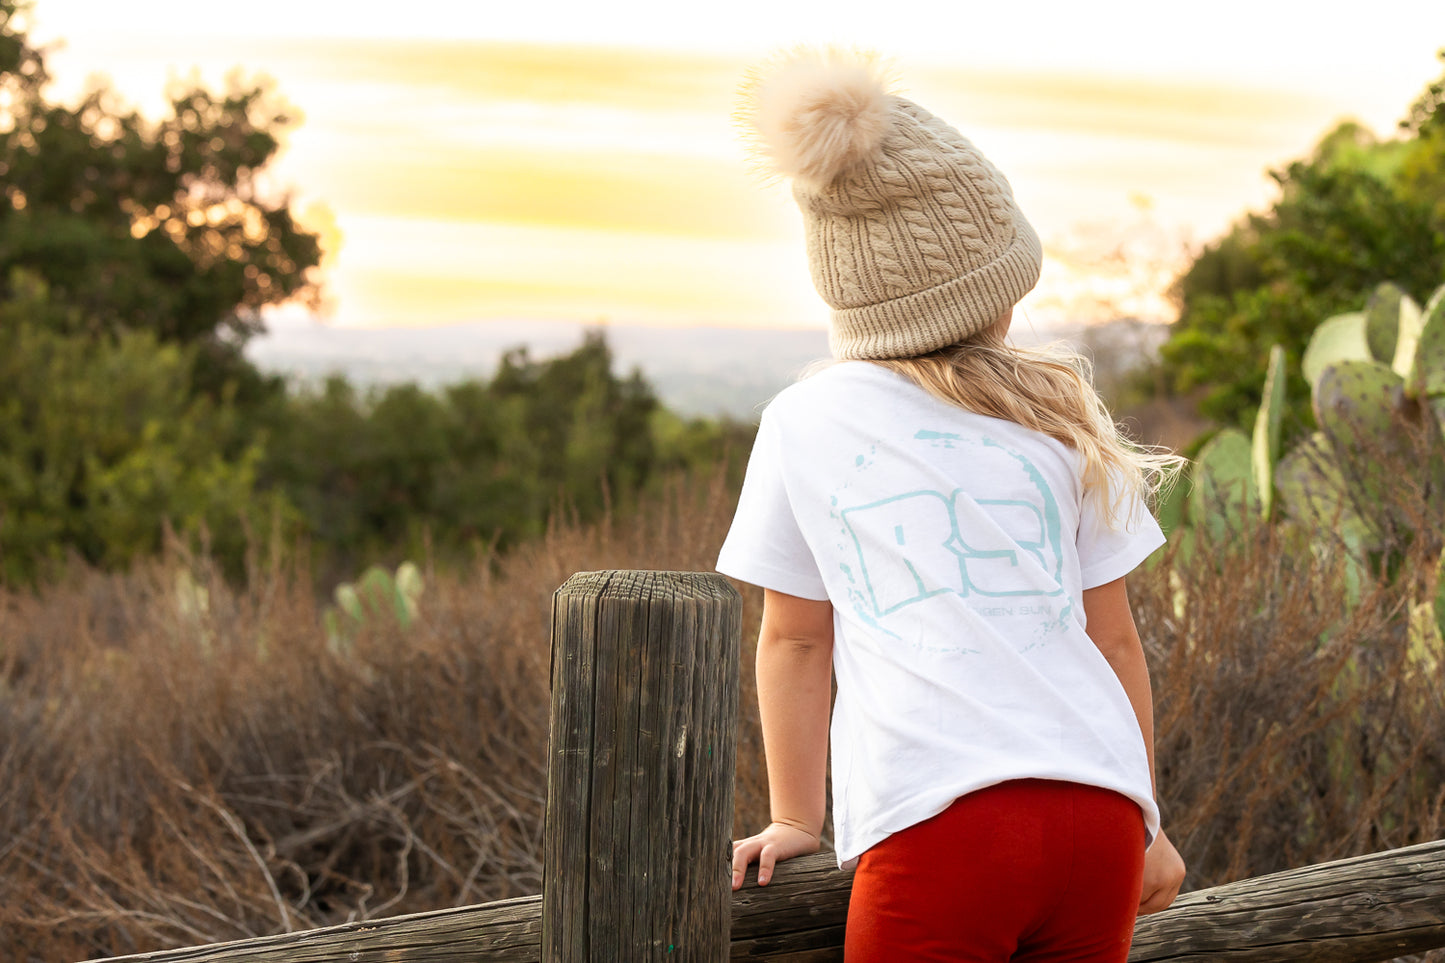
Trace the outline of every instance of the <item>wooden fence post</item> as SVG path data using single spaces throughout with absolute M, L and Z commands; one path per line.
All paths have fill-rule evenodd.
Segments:
M 733 803 L 741 599 L 723 577 L 700 573 L 614 571 L 575 574 L 553 596 L 552 703 L 544 845 L 541 955 L 543 963 L 595 963 L 674 960 L 720 963 L 728 959 L 730 900 L 729 850 Z

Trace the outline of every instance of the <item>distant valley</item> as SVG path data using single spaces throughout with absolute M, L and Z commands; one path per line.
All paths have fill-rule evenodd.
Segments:
M 302 383 L 319 383 L 335 372 L 364 387 L 412 381 L 432 388 L 467 379 L 491 377 L 505 351 L 524 346 L 535 359 L 573 351 L 593 326 L 570 322 L 478 322 L 436 327 L 344 328 L 304 317 L 278 316 L 268 321 L 268 332 L 247 344 L 247 355 L 259 366 Z M 829 357 L 826 332 L 822 330 L 607 325 L 604 329 L 620 375 L 638 368 L 668 407 L 686 416 L 725 416 L 753 421 L 767 400 L 792 381 L 812 362 Z M 1100 368 L 1141 360 L 1157 348 L 1164 327 L 1127 320 L 1084 329 L 1079 340 L 1086 345 L 1107 344 L 1109 359 L 1100 358 Z M 1067 332 L 1028 332 L 1015 329 L 1015 338 L 1066 337 Z
M 505 351 L 525 346 L 533 358 L 545 358 L 574 350 L 592 326 L 563 322 L 480 322 L 438 327 L 367 329 L 337 327 L 305 318 L 283 317 L 268 321 L 268 332 L 247 344 L 247 355 L 261 367 L 304 383 L 318 383 L 332 373 L 341 373 L 358 385 L 368 386 L 413 381 L 432 388 L 470 378 L 490 378 Z M 825 331 L 695 327 L 679 328 L 609 325 L 604 329 L 620 375 L 638 368 L 666 405 L 682 415 L 727 416 L 750 420 L 770 397 L 793 380 L 810 362 L 829 356 Z

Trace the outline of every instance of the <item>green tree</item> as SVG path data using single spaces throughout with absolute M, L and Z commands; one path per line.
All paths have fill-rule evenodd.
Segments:
M 196 88 L 175 91 L 167 115 L 153 122 L 124 107 L 101 85 L 70 106 L 47 99 L 45 60 L 25 34 L 26 0 L 0 0 L 0 360 L 0 575 L 29 580 L 50 561 L 73 552 L 95 565 L 118 566 L 157 547 L 166 523 L 185 533 L 210 532 L 212 548 L 235 565 L 243 555 L 247 533 L 277 515 L 296 520 L 326 558 L 350 565 L 368 556 L 419 552 L 425 539 L 445 553 L 478 543 L 506 544 L 540 532 L 559 505 L 588 519 L 643 492 L 661 460 L 692 465 L 704 457 L 709 426 L 669 424 L 662 454 L 655 440 L 656 398 L 639 373 L 616 377 L 605 338 L 593 333 L 571 354 L 538 362 L 521 350 L 508 353 L 495 377 L 431 393 L 410 384 L 363 396 L 342 379 L 291 397 L 279 379 L 260 375 L 240 353 L 268 305 L 316 295 L 312 272 L 321 257 L 316 237 L 296 225 L 285 198 L 270 195 L 258 174 L 274 159 L 290 119 L 268 87 L 235 82 L 223 94 Z
M 1399 137 L 1380 141 L 1357 123 L 1342 123 L 1324 137 L 1311 156 L 1272 173 L 1281 193 L 1269 212 L 1250 216 L 1200 254 L 1175 287 L 1182 313 L 1161 353 L 1167 383 L 1175 392 L 1201 391 L 1200 412 L 1225 424 L 1245 425 L 1257 405 L 1270 346 L 1283 344 L 1289 363 L 1287 434 L 1294 435 L 1311 424 L 1307 385 L 1298 373 L 1300 357 L 1316 325 L 1336 313 L 1361 308 L 1368 293 L 1381 281 L 1392 280 L 1421 301 L 1445 278 L 1445 144 L 1438 113 L 1445 78 L 1432 85 L 1411 110 Z
M 1441 76 L 1422 93 L 1400 124 L 1404 136 L 1412 138 L 1413 150 L 1402 161 L 1399 173 L 1401 184 L 1408 191 L 1431 205 L 1432 215 L 1437 223 L 1445 223 L 1445 108 L 1445 76 Z M 1445 60 L 1445 50 L 1440 54 Z
M 316 295 L 311 273 L 320 257 L 316 236 L 297 226 L 284 199 L 264 190 L 258 174 L 275 156 L 290 118 L 266 85 L 235 82 L 220 95 L 199 87 L 176 89 L 167 114 L 154 122 L 123 106 L 104 85 L 94 86 L 73 105 L 50 100 L 44 54 L 27 39 L 27 0 L 0 0 L 0 413 L 0 571 L 6 578 L 31 580 L 49 561 L 74 553 L 96 565 L 116 566 L 157 548 L 166 523 L 187 534 L 208 530 L 213 551 L 238 568 L 247 532 L 285 506 L 255 492 L 263 442 L 257 415 L 284 395 L 282 381 L 261 375 L 240 353 L 246 339 L 259 329 L 264 306 Z
M 533 361 L 522 348 L 505 355 L 490 388 L 493 399 L 501 404 L 523 402 L 521 426 L 538 457 L 539 496 L 550 503 L 562 496 L 585 517 L 596 517 L 609 494 L 616 498 L 641 489 L 652 471 L 655 454 L 650 420 L 658 400 L 637 370 L 624 379 L 613 376 L 611 351 L 602 332 L 588 332 L 582 345 L 569 355 L 543 362 Z
M 608 504 L 635 498 L 655 471 L 657 457 L 651 425 L 657 404 L 650 388 L 637 372 L 623 378 L 613 374 L 611 353 L 602 334 L 590 334 L 573 353 L 538 361 L 521 348 L 507 353 L 492 381 L 467 381 L 433 394 L 408 383 L 361 396 L 344 379 L 332 378 L 319 391 L 298 393 L 275 418 L 261 480 L 297 507 L 314 544 L 332 555 L 335 568 L 346 572 L 377 555 L 415 554 L 427 547 L 445 556 L 483 545 L 509 545 L 543 531 L 552 512 L 562 506 L 588 519 L 597 517 Z
M 242 390 L 276 390 L 247 365 L 239 350 L 246 338 L 261 329 L 261 308 L 290 299 L 316 295 L 311 273 L 321 257 L 317 237 L 296 225 L 285 197 L 271 197 L 256 176 L 276 156 L 290 114 L 266 85 L 235 82 L 220 95 L 199 87 L 174 90 L 168 114 L 153 122 L 122 106 L 105 86 L 92 88 L 77 104 L 64 105 L 47 100 L 44 55 L 31 46 L 23 30 L 25 0 L 0 0 L 0 192 L 0 295 L 4 295 L 14 267 L 23 268 L 46 281 L 53 301 L 78 310 L 62 313 L 62 332 L 93 337 L 127 331 L 150 331 L 160 342 L 201 345 L 194 373 L 199 387 L 216 397 L 228 381 Z
M 233 405 L 190 394 L 197 347 L 163 344 L 152 332 L 124 332 L 107 339 L 76 338 L 59 332 L 77 313 L 73 307 L 53 302 L 43 279 L 13 270 L 0 305 L 0 513 L 0 576 L 11 582 L 29 582 L 71 552 L 94 565 L 119 566 L 159 548 L 166 525 L 187 536 L 207 533 L 210 546 L 225 560 L 239 567 L 248 531 L 264 530 L 272 511 L 285 511 L 281 503 L 255 496 L 256 471 L 262 452 L 256 443 L 236 457 L 223 450 L 222 439 L 235 433 Z

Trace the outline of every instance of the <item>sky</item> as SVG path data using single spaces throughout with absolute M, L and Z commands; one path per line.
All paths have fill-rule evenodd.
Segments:
M 1127 315 L 1169 321 L 1166 287 L 1188 252 L 1274 196 L 1266 171 L 1305 154 L 1336 121 L 1353 117 L 1385 136 L 1426 84 L 1445 71 L 1435 52 L 1445 45 L 1445 5 L 1436 0 L 1382 0 L 1348 17 L 1296 2 L 1219 0 L 1207 6 L 1121 0 L 981 4 L 966 0 L 874 3 L 737 0 L 724 6 L 636 0 L 510 4 L 423 0 L 253 0 L 242 7 L 177 0 L 35 0 L 31 38 L 49 45 L 56 96 L 72 97 L 98 74 L 147 115 L 161 113 L 167 84 L 193 77 L 219 88 L 231 72 L 268 77 L 300 118 L 267 180 L 324 239 L 327 320 L 341 326 L 429 325 L 483 320 L 822 327 L 828 312 L 808 281 L 799 216 L 785 188 L 753 177 L 730 116 L 744 68 L 797 43 L 874 49 L 890 60 L 904 93 L 961 129 L 1008 175 L 1020 204 L 1046 243 L 1045 275 L 1022 307 L 1041 326 Z

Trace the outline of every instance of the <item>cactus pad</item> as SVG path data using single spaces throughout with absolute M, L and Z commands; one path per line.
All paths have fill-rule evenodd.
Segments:
M 1398 529 L 1389 508 L 1401 466 L 1409 464 L 1414 454 L 1402 429 L 1401 411 L 1404 403 L 1404 379 L 1377 362 L 1346 361 L 1328 368 L 1321 377 L 1314 394 L 1315 412 L 1343 478 L 1346 492 L 1354 508 L 1378 535 L 1385 535 Z
M 1302 358 L 1303 373 L 1312 387 L 1316 386 L 1324 370 L 1331 365 L 1348 360 L 1366 361 L 1372 358 L 1365 331 L 1366 317 L 1361 311 L 1333 316 L 1321 323 L 1315 330 Z
M 1436 568 L 1436 588 L 1433 602 L 1434 616 L 1441 638 L 1445 640 L 1445 551 L 1442 552 Z
M 1325 369 L 1316 383 L 1313 394 L 1314 408 L 1317 419 L 1337 451 L 1344 445 L 1365 446 L 1368 442 L 1389 434 L 1397 410 L 1403 402 L 1403 379 L 1381 363 L 1370 361 L 1343 361 Z
M 335 588 L 334 597 L 337 604 L 337 608 L 359 622 L 365 618 L 365 613 L 359 596 L 354 586 L 349 583 L 342 583 Z
M 1275 345 L 1271 350 L 1261 404 L 1257 414 L 1253 433 L 1251 465 L 1262 516 L 1269 519 L 1273 503 L 1275 466 L 1279 456 L 1280 427 L 1285 401 L 1285 360 L 1283 346 Z
M 1368 527 L 1351 506 L 1347 497 L 1345 481 L 1328 440 L 1323 432 L 1315 432 L 1300 443 L 1279 462 L 1276 481 L 1282 504 L 1289 517 L 1314 532 L 1338 534 L 1347 545 L 1371 544 Z
M 1371 295 L 1364 310 L 1366 338 L 1371 357 L 1375 360 L 1385 364 L 1392 364 L 1395 357 L 1401 324 L 1402 303 L 1408 297 L 1396 284 L 1386 282 L 1379 285 Z
M 1166 536 L 1170 536 L 1184 524 L 1188 497 L 1192 487 L 1192 481 L 1186 473 L 1182 473 L 1160 491 L 1155 508 L 1156 517 Z
M 419 613 L 417 601 L 423 590 L 423 578 L 415 563 L 408 561 L 401 564 L 394 575 L 378 564 L 369 567 L 355 583 L 341 583 L 334 591 L 335 607 L 326 611 L 323 616 L 329 639 L 341 640 L 352 630 L 375 618 L 389 614 L 402 629 L 408 628 Z M 338 612 L 345 614 L 349 618 L 342 620 Z
M 1401 300 L 1398 335 L 1395 354 L 1391 365 L 1392 369 L 1403 378 L 1407 379 L 1415 364 L 1418 343 L 1423 330 L 1424 316 L 1423 311 L 1415 301 L 1407 295 Z
M 1414 352 L 1413 363 L 1407 375 L 1407 390 L 1411 397 L 1419 399 L 1445 395 L 1445 284 L 1434 292 L 1422 314 L 1417 345 Z
M 1194 487 L 1189 504 L 1189 520 L 1195 526 L 1208 526 L 1213 536 L 1222 537 L 1230 524 L 1244 512 L 1257 513 L 1259 505 L 1259 494 L 1255 484 L 1251 466 L 1251 442 L 1241 431 L 1226 428 L 1213 437 L 1199 452 L 1193 473 Z

